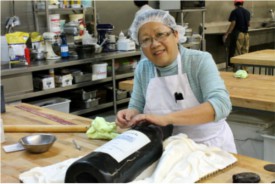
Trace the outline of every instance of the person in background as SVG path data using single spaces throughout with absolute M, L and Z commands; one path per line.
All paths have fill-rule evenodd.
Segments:
M 136 12 L 135 16 L 136 16 L 146 10 L 149 10 L 153 8 L 150 6 L 149 5 L 149 1 L 147 0 L 148 1 L 142 0 L 134 0 L 135 7 L 136 6 L 140 9 Z
M 184 133 L 190 138 L 199 143 L 218 147 L 226 151 L 236 153 L 236 149 L 232 132 L 229 126 L 225 120 L 232 108 L 228 92 L 225 87 L 224 83 L 220 76 L 216 65 L 212 57 L 209 53 L 201 51 L 188 49 L 179 44 L 179 40 L 185 35 L 179 34 L 184 27 L 177 25 L 174 18 L 166 11 L 154 9 L 145 11 L 143 14 L 136 16 L 129 30 L 132 39 L 136 41 L 140 46 L 146 58 L 140 60 L 135 71 L 133 91 L 131 97 L 128 108 L 118 111 L 116 118 L 117 125 L 122 128 L 127 128 L 144 121 L 158 125 L 163 126 L 170 124 L 174 125 L 173 135 Z
M 244 0 L 234 0 L 235 9 L 231 11 L 231 13 L 228 20 L 231 22 L 230 27 L 229 25 L 228 29 L 223 37 L 223 41 L 226 42 L 227 39 L 230 34 L 229 47 L 229 55 L 228 60 L 229 58 L 228 64 L 229 62 L 231 57 L 238 55 L 244 54 L 249 52 L 249 37 L 248 28 L 250 25 L 250 12 L 243 7 Z M 233 69 L 236 70 L 236 68 Z

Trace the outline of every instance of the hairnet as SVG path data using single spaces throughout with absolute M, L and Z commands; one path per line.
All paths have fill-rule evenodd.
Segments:
M 168 11 L 161 10 L 157 9 L 150 9 L 148 10 L 144 10 L 142 14 L 140 14 L 136 15 L 129 29 L 129 34 L 132 39 L 138 44 L 139 44 L 138 39 L 138 34 L 139 30 L 142 26 L 143 25 L 149 22 L 157 22 L 162 23 L 167 26 L 171 28 L 179 33 L 179 42 L 184 42 L 186 41 L 186 37 L 184 36 L 185 32 L 185 27 L 181 26 L 176 24 L 174 17 L 170 15 Z

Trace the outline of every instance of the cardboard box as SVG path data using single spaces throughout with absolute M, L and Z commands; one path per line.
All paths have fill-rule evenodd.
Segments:
M 119 82 L 119 84 L 118 88 L 121 90 L 132 91 L 133 87 L 134 80 L 127 80 Z
M 63 87 L 72 85 L 73 76 L 71 74 L 67 74 L 65 75 L 56 75 L 55 78 L 55 82 L 57 87 Z
M 47 75 L 43 75 L 45 76 L 42 76 L 34 78 L 33 82 L 34 86 L 34 88 L 44 90 L 55 88 L 55 86 L 54 77 Z

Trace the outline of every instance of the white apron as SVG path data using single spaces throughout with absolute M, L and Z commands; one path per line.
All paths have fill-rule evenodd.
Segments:
M 146 101 L 144 111 L 145 114 L 155 114 L 162 115 L 196 106 L 200 104 L 193 93 L 188 80 L 186 73 L 182 74 L 182 67 L 180 53 L 177 57 L 178 69 L 178 75 L 173 75 L 159 78 L 155 67 L 155 77 L 150 80 L 147 90 L 146 97 Z M 206 124 L 187 126 L 174 126 L 173 135 L 180 133 L 184 133 L 188 135 L 188 137 L 192 139 L 196 142 L 205 144 L 209 146 L 215 146 L 229 152 L 236 153 L 236 149 L 234 141 L 233 135 L 230 128 L 224 118 L 218 122 L 210 122 Z M 180 94 L 177 96 L 181 96 L 184 98 L 178 97 L 178 100 L 175 99 L 175 93 Z

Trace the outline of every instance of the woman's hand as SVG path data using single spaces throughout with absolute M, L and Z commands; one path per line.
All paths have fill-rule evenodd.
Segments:
M 121 110 L 117 113 L 116 120 L 116 124 L 121 128 L 128 128 L 134 125 L 131 120 L 132 120 L 132 118 L 138 114 L 139 114 L 139 111 L 134 109 L 123 109 L 125 110 Z
M 168 122 L 168 120 L 167 116 L 163 115 L 146 114 L 139 114 L 137 115 L 131 119 L 130 124 L 134 125 L 142 122 L 147 121 L 147 122 L 161 126 L 165 126 L 170 124 L 172 124 Z

